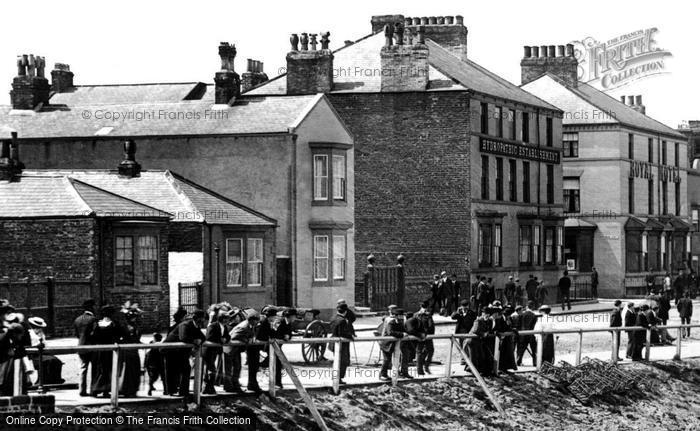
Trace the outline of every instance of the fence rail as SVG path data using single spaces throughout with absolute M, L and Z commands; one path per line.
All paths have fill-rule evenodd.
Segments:
M 445 377 L 450 377 L 452 366 L 452 351 L 457 340 L 479 337 L 472 334 L 436 334 L 427 336 L 423 339 L 411 336 L 396 338 L 388 336 L 357 338 L 353 340 L 335 337 L 323 338 L 301 338 L 284 341 L 276 340 L 269 342 L 254 341 L 249 343 L 233 341 L 224 345 L 231 346 L 269 346 L 270 360 L 270 377 L 269 381 L 270 395 L 275 397 L 275 371 L 277 350 L 272 345 L 280 346 L 287 344 L 319 344 L 334 343 L 338 353 L 341 343 L 353 342 L 358 343 L 366 342 L 395 341 L 393 364 L 398 364 L 400 352 L 400 343 L 408 341 L 439 340 L 450 340 L 450 350 L 445 367 Z M 112 372 L 112 388 L 118 388 L 119 368 L 119 352 L 124 351 L 150 349 L 195 349 L 194 384 L 194 397 L 197 404 L 201 404 L 202 364 L 201 349 L 194 344 L 180 343 L 154 343 L 150 344 L 125 344 L 74 346 L 61 346 L 38 348 L 28 348 L 27 353 L 41 356 L 45 354 L 72 354 L 82 352 L 98 352 L 113 351 Z M 618 358 L 620 331 L 631 332 L 646 331 L 645 360 L 650 360 L 652 329 L 677 329 L 676 350 L 677 359 L 681 357 L 681 330 L 687 328 L 700 328 L 700 324 L 659 326 L 650 328 L 636 327 L 560 329 L 537 331 L 533 330 L 519 331 L 517 335 L 579 334 L 576 355 L 576 365 L 580 364 L 582 353 L 583 334 L 606 332 L 617 334 L 611 341 L 611 358 L 615 362 Z M 340 361 L 334 359 L 331 385 L 335 393 L 339 392 Z M 543 342 L 537 342 L 537 371 L 542 367 Z M 495 352 L 502 338 L 516 333 L 513 332 L 494 334 Z M 115 409 L 118 405 L 119 390 L 111 390 L 111 404 Z M 19 358 L 15 362 L 15 382 L 21 382 Z M 394 369 L 392 376 L 392 384 L 398 384 L 398 376 Z M 219 347 L 223 345 L 205 341 L 204 346 Z M 21 385 L 17 384 L 13 387 L 18 396 L 21 392 Z M 494 372 L 498 372 L 498 355 L 495 356 Z M 43 379 L 41 366 L 39 368 L 39 388 Z

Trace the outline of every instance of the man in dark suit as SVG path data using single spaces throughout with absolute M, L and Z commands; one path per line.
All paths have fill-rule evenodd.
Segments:
M 345 338 L 351 340 L 354 338 L 354 329 L 351 322 L 348 319 L 348 312 L 349 310 L 347 304 L 341 304 L 336 307 L 337 313 L 336 315 L 330 323 L 330 327 L 331 337 L 336 337 Z M 350 342 L 344 342 L 340 344 L 340 351 L 334 353 L 340 356 L 340 367 L 339 374 L 340 384 L 346 384 L 343 380 L 345 377 L 347 368 L 350 364 Z M 329 343 L 332 348 L 335 348 L 334 343 Z
M 692 301 L 689 297 L 689 293 L 687 290 L 679 301 L 677 305 L 677 309 L 683 325 L 690 324 L 693 312 L 693 305 Z M 681 335 L 684 337 L 690 337 L 690 328 L 681 328 Z
M 559 280 L 558 284 L 559 292 L 561 298 L 562 304 L 562 310 L 565 310 L 565 303 L 568 307 L 568 310 L 571 310 L 570 293 L 571 284 L 572 284 L 571 280 L 568 276 L 568 271 L 564 269 L 563 276 Z
M 202 356 L 205 367 L 205 386 L 203 390 L 203 394 L 215 394 L 214 384 L 217 370 L 216 361 L 218 357 L 222 354 L 223 348 L 219 346 L 208 346 L 205 344 L 202 349 Z M 207 342 L 218 344 L 224 344 L 229 342 L 230 337 L 225 328 L 225 320 L 228 313 L 224 310 L 218 310 L 216 315 L 212 317 L 212 320 L 207 328 L 205 340 Z
M 189 361 L 192 351 L 189 349 L 168 349 L 166 355 L 166 367 L 168 371 L 168 390 L 170 395 L 174 395 L 176 391 L 181 396 L 185 397 L 189 395 L 189 383 L 191 371 L 191 366 Z M 185 320 L 178 324 L 166 337 L 165 342 L 179 342 L 191 344 L 195 344 L 195 349 L 198 349 L 201 344 L 205 339 L 205 335 L 202 331 L 206 323 L 207 314 L 202 310 L 198 309 L 194 311 L 192 319 Z
M 537 282 L 534 278 L 533 274 L 530 274 L 529 277 L 528 281 L 526 283 L 525 288 L 527 295 L 527 300 L 529 301 L 533 301 L 533 303 L 536 299 L 536 294 L 538 286 Z
M 614 307 L 611 313 L 610 322 L 610 327 L 615 328 L 622 327 L 623 323 L 621 312 L 621 301 L 617 299 L 614 303 Z M 613 341 L 617 341 L 618 350 L 619 348 L 620 332 L 612 332 Z M 615 358 L 619 359 L 618 353 L 615 353 Z
M 402 309 L 396 308 L 390 308 L 389 311 L 390 315 L 385 319 L 381 336 L 387 336 L 399 339 L 403 338 L 405 334 L 405 329 L 401 318 L 403 317 L 404 313 Z M 380 341 L 379 346 L 383 354 L 383 361 L 380 373 L 380 379 L 385 380 L 390 380 L 388 373 L 392 366 L 392 356 L 396 346 L 396 341 Z
M 642 350 L 646 343 L 646 331 L 640 331 L 635 331 L 633 339 L 633 345 L 632 360 L 637 361 L 642 360 Z M 648 319 L 649 306 L 647 304 L 643 304 L 636 315 L 635 326 L 641 327 L 646 329 L 651 326 Z
M 239 379 L 242 367 L 242 362 L 241 355 L 248 347 L 238 345 L 232 347 L 230 356 L 232 368 L 227 367 L 226 376 L 224 387 L 227 392 L 242 392 Z M 230 331 L 230 340 L 246 344 L 253 340 L 255 333 L 255 329 L 260 319 L 260 315 L 255 310 L 246 309 L 246 320 L 239 323 Z M 250 390 L 256 391 L 257 380 Z
M 475 309 L 476 303 L 475 297 L 472 297 L 472 302 L 474 306 L 470 307 L 470 301 L 466 299 L 462 300 L 458 309 L 451 315 L 451 319 L 456 321 L 455 334 L 467 334 L 471 329 L 475 320 L 478 317 Z M 458 340 L 460 344 L 464 349 L 466 346 L 466 338 Z M 462 365 L 466 364 L 463 358 L 462 361 L 461 359 Z
M 92 344 L 89 338 L 95 325 L 97 320 L 94 314 L 95 301 L 92 299 L 88 299 L 83 302 L 83 313 L 74 320 L 74 327 L 79 346 Z M 88 369 L 92 364 L 94 356 L 92 352 L 79 352 L 80 366 L 80 375 L 79 390 L 80 396 L 88 396 L 87 385 L 87 381 Z M 91 382 L 93 380 L 91 371 Z
M 293 308 L 284 309 L 282 316 L 283 318 L 273 335 L 274 339 L 286 341 L 290 340 L 293 334 L 294 329 L 293 324 L 297 317 L 297 310 Z M 276 367 L 275 386 L 281 388 L 283 387 L 282 380 L 282 364 L 279 358 L 276 356 Z
M 530 352 L 533 359 L 533 366 L 536 366 L 537 360 L 536 361 L 537 351 L 537 343 L 535 335 L 531 334 L 532 335 L 519 335 L 518 339 L 517 356 L 516 364 L 521 367 L 522 363 L 522 359 L 524 354 L 528 347 L 530 348 Z M 523 331 L 533 330 L 537 322 L 538 316 L 532 309 L 536 306 L 532 300 L 528 301 L 525 309 L 521 314 L 519 320 L 519 326 L 518 330 Z
M 627 309 L 624 316 L 624 327 L 631 327 L 635 326 L 636 320 L 636 314 L 635 307 L 633 302 L 629 302 L 627 305 Z M 626 331 L 627 333 L 628 342 L 626 354 L 626 358 L 631 359 L 632 357 L 634 346 L 634 331 Z
M 468 294 L 462 291 L 462 284 L 457 278 L 457 274 L 452 274 L 451 279 L 453 286 L 453 295 L 451 299 L 451 310 L 456 310 L 458 307 L 460 302 L 460 298 L 468 298 Z

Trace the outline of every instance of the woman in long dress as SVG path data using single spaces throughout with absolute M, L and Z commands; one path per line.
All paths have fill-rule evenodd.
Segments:
M 135 398 L 141 382 L 141 363 L 138 350 L 124 350 L 120 352 L 120 370 L 123 369 L 122 380 L 120 395 L 127 398 Z M 138 318 L 141 312 L 137 304 L 131 304 L 127 302 L 122 309 L 125 320 L 121 342 L 125 344 L 136 344 L 140 343 L 141 334 L 138 323 Z
M 499 371 L 517 370 L 517 366 L 515 358 L 515 348 L 514 335 L 505 335 L 501 337 L 499 363 Z M 518 329 L 513 327 L 510 315 L 511 307 L 506 307 L 505 312 L 499 312 L 495 319 L 494 329 L 496 333 L 504 333 L 513 331 L 513 329 Z
M 112 351 L 97 351 L 96 355 L 94 379 L 91 390 L 91 395 L 95 397 L 109 397 L 111 386 L 112 364 Z M 93 330 L 90 338 L 92 344 L 96 345 L 113 344 L 119 341 L 119 330 L 113 319 L 115 316 L 116 308 L 110 305 L 106 305 L 101 308 L 102 319 L 98 321 Z
M 493 321 L 491 317 L 491 307 L 487 306 L 482 309 L 482 315 L 476 319 L 469 333 L 477 337 L 467 339 L 470 360 L 481 375 L 491 375 L 493 372 L 493 362 L 492 349 L 489 349 L 489 344 L 493 347 L 493 337 L 491 331 L 493 327 Z

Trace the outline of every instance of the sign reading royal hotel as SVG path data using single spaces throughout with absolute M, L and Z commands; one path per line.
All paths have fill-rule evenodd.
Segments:
M 680 183 L 681 181 L 680 172 L 680 168 L 678 167 L 659 165 L 655 165 L 651 163 L 642 161 L 631 161 L 630 168 L 629 177 L 632 178 L 653 179 L 654 177 L 653 168 L 656 166 L 658 170 L 658 174 L 661 181 Z
M 547 163 L 560 164 L 560 152 L 555 150 L 501 141 L 482 137 L 480 141 L 480 151 L 486 153 L 514 157 Z

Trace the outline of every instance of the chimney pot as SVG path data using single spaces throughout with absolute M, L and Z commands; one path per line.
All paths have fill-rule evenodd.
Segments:
M 453 25 L 454 23 L 454 16 L 446 16 L 445 19 L 445 23 L 449 25 Z
M 430 18 L 429 16 L 429 25 L 436 25 L 437 21 L 437 18 L 435 16 L 431 16 Z
M 464 25 L 463 20 L 463 16 L 459 15 L 457 15 L 455 16 L 456 24 L 461 26 Z
M 557 57 L 564 57 L 565 55 L 565 46 L 563 45 L 558 45 L 557 48 Z
M 429 24 L 429 20 L 428 17 L 421 17 L 420 20 L 420 24 L 423 25 L 427 25 Z
M 542 45 L 540 48 L 540 57 L 547 57 L 547 47 L 546 45 Z
M 566 44 L 565 48 L 566 56 L 569 57 L 574 57 L 574 45 L 572 44 Z
M 625 104 L 626 100 L 626 96 L 622 95 L 621 97 L 620 95 L 620 99 L 621 103 Z
M 118 171 L 119 175 L 121 175 L 133 178 L 134 177 L 139 177 L 141 170 L 141 165 L 137 162 L 135 158 L 136 148 L 136 143 L 132 140 L 126 140 L 123 144 L 124 154 L 124 158 L 118 166 Z
M 532 51 L 532 57 L 536 58 L 540 56 L 540 48 L 537 46 L 533 46 L 531 47 Z
M 412 25 L 413 19 L 409 17 L 407 17 L 406 19 L 405 17 L 404 24 L 405 26 L 409 26 Z
M 634 96 L 627 96 L 628 106 L 634 106 Z
M 641 106 L 642 104 L 642 95 L 638 95 L 634 98 L 636 99 L 635 101 L 636 105 Z
M 412 24 L 415 25 L 420 25 L 421 21 L 421 18 L 419 17 L 414 17 L 412 20 Z
M 52 80 L 51 87 L 52 91 L 59 93 L 63 92 L 73 87 L 73 82 L 74 74 L 70 70 L 70 66 L 67 64 L 59 63 L 55 63 L 54 68 L 51 72 L 51 76 Z
M 442 25 L 446 24 L 445 23 L 445 17 L 443 16 L 439 16 L 441 17 L 437 17 L 437 24 Z
M 556 46 L 554 45 L 550 45 L 548 48 L 548 56 L 553 58 L 556 57 Z
M 529 46 L 524 46 L 524 58 L 530 58 L 532 55 L 532 48 Z
M 215 82 L 215 104 L 228 104 L 234 99 L 240 95 L 241 84 L 239 75 L 234 70 L 234 64 L 236 53 L 235 45 L 227 42 L 221 42 L 219 46 L 219 55 L 221 59 L 221 70 L 215 74 L 214 80 Z

